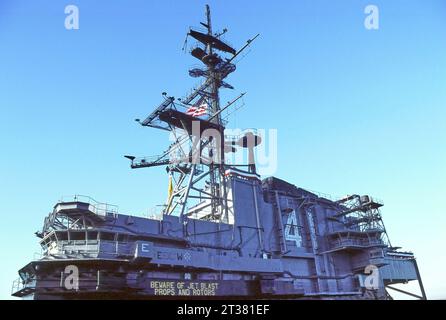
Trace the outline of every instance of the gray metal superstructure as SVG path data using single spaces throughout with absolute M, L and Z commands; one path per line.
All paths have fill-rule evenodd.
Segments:
M 132 169 L 164 166 L 169 174 L 169 195 L 160 215 L 156 219 L 122 214 L 114 207 L 80 195 L 59 201 L 45 219 L 43 229 L 37 233 L 43 250 L 42 257 L 32 261 L 19 271 L 20 278 L 14 283 L 12 295 L 37 299 L 116 298 L 136 299 L 182 297 L 231 297 L 317 299 L 389 299 L 388 289 L 397 289 L 391 285 L 416 280 L 420 283 L 421 296 L 408 293 L 422 299 L 426 298 L 414 255 L 391 246 L 380 212 L 383 202 L 367 195 L 351 195 L 338 200 L 332 200 L 274 177 L 263 179 L 256 172 L 253 149 L 262 142 L 262 137 L 251 131 L 236 137 L 225 135 L 226 122 L 221 113 L 238 102 L 243 93 L 224 106 L 220 106 L 219 89 L 233 87 L 223 80 L 236 69 L 234 60 L 257 36 L 250 40 L 241 50 L 237 51 L 220 39 L 226 30 L 219 34 L 212 31 L 210 11 L 207 5 L 205 32 L 190 30 L 189 35 L 200 43 L 190 53 L 206 66 L 190 70 L 191 76 L 204 78 L 203 83 L 181 100 L 164 94 L 164 101 L 146 119 L 137 121 L 143 126 L 169 131 L 175 140 L 161 156 L 143 158 L 129 157 Z M 249 154 L 248 164 L 229 164 L 224 156 L 245 147 Z

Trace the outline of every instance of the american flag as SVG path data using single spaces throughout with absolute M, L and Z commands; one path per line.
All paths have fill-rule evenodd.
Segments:
M 197 117 L 205 115 L 207 112 L 208 105 L 204 99 L 200 99 L 197 103 L 189 108 L 185 113 L 194 117 Z

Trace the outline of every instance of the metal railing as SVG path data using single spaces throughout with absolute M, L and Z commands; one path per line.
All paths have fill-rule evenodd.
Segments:
M 330 243 L 331 248 L 334 249 L 341 247 L 355 246 L 360 247 L 366 247 L 376 245 L 381 245 L 384 243 L 380 240 L 374 239 L 355 239 L 349 238 L 351 239 L 343 239 L 331 240 Z
M 147 213 L 143 214 L 143 217 L 146 218 L 154 220 L 162 220 L 165 207 L 165 205 L 160 205 L 151 208 L 147 210 Z
M 39 252 L 34 252 L 33 256 L 33 260 L 38 260 L 42 259 L 44 255 L 43 251 Z
M 11 294 L 17 293 L 18 292 L 24 289 L 28 288 L 32 289 L 35 288 L 35 280 L 27 282 L 26 282 L 19 277 L 15 280 L 13 282 L 11 289 Z
M 133 167 L 134 166 L 142 166 L 147 165 L 147 166 L 156 164 L 160 163 L 161 164 L 167 164 L 171 161 L 170 160 L 167 155 L 163 154 L 159 154 L 159 155 L 148 156 L 135 158 L 132 162 Z
M 240 130 L 238 134 L 225 134 L 224 137 L 225 141 L 237 141 L 245 137 L 247 133 L 251 133 L 254 135 L 261 136 L 258 129 L 256 128 L 245 128 L 247 129 Z
M 99 202 L 93 198 L 89 196 L 81 195 L 73 195 L 71 196 L 63 196 L 59 199 L 59 203 L 70 202 L 81 202 L 86 203 L 90 205 L 90 210 L 96 214 L 105 216 L 107 214 L 117 214 L 119 210 L 117 205 L 114 205 L 106 203 Z
M 72 255 L 95 256 L 101 254 L 120 256 L 124 255 L 127 256 L 133 254 L 133 242 L 125 242 L 110 240 L 61 240 L 63 241 L 58 241 L 57 246 L 51 252 L 47 252 L 47 255 L 52 255 L 57 257 L 59 255 L 66 255 L 70 256 Z
M 307 189 L 306 190 L 312 193 L 317 195 L 320 198 L 324 198 L 328 200 L 334 201 L 335 197 L 329 194 L 323 193 L 318 191 Z

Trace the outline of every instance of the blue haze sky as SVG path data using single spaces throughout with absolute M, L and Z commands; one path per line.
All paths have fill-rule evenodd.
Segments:
M 181 50 L 188 26 L 197 26 L 203 19 L 205 2 L 211 5 L 216 27 L 229 29 L 227 39 L 238 48 L 256 33 L 262 34 L 228 80 L 235 88 L 235 92 L 225 91 L 226 99 L 246 90 L 245 105 L 232 119 L 232 125 L 241 128 L 278 128 L 278 176 L 302 187 L 338 196 L 354 193 L 372 195 L 384 200 L 383 216 L 392 244 L 415 252 L 429 298 L 446 298 L 446 282 L 443 277 L 446 260 L 446 217 L 444 207 L 446 187 L 446 1 L 424 0 L 363 1 L 359 0 L 257 1 L 123 1 L 1 0 L 0 5 L 0 186 L 1 239 L 0 298 L 8 300 L 12 281 L 18 277 L 17 270 L 28 262 L 39 249 L 34 232 L 41 228 L 43 220 L 61 195 L 83 194 L 118 205 L 122 212 L 137 215 L 162 202 L 166 198 L 167 178 L 164 169 L 131 170 L 123 154 L 154 155 L 165 149 L 167 136 L 162 132 L 140 127 L 132 119 L 146 117 L 162 100 L 161 91 L 180 97 L 198 82 L 188 76 L 187 70 L 197 62 Z M 69 31 L 64 28 L 64 7 L 69 4 L 78 5 L 80 12 L 80 30 Z M 364 9 L 367 4 L 376 4 L 380 10 L 380 30 L 366 30 Z

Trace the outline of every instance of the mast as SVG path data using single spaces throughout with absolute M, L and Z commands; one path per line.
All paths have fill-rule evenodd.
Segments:
M 192 77 L 203 77 L 203 82 L 188 95 L 181 99 L 177 99 L 164 93 L 164 101 L 148 116 L 143 121 L 136 119 L 143 126 L 156 128 L 171 132 L 176 139 L 163 154 L 154 157 L 138 158 L 131 156 L 125 156 L 131 160 L 131 168 L 141 168 L 167 165 L 166 169 L 169 173 L 173 187 L 169 189 L 169 198 L 165 206 L 164 214 L 178 214 L 186 226 L 188 216 L 207 220 L 228 222 L 228 190 L 225 172 L 227 166 L 225 162 L 225 147 L 228 143 L 225 139 L 222 112 L 239 100 L 244 94 L 240 95 L 222 108 L 220 106 L 220 88 L 234 88 L 222 80 L 237 69 L 233 62 L 234 58 L 244 50 L 257 36 L 249 40 L 238 52 L 219 38 L 228 31 L 224 29 L 219 33 L 214 33 L 212 23 L 210 6 L 206 4 L 205 11 L 206 22 L 199 23 L 207 29 L 205 33 L 191 29 L 187 35 L 197 40 L 197 44 L 191 49 L 191 55 L 204 64 L 204 68 L 196 68 L 188 71 Z M 233 142 L 229 152 L 236 152 Z M 183 131 L 183 135 L 179 135 L 179 131 Z M 198 126 L 199 132 L 195 130 Z
M 210 182 L 211 192 L 214 199 L 219 199 L 221 196 L 223 201 L 213 201 L 211 208 L 213 216 L 218 216 L 224 213 L 218 211 L 221 206 L 222 202 L 225 201 L 227 193 L 226 190 L 226 186 L 224 176 L 224 151 L 222 147 L 224 136 L 224 132 L 220 132 L 220 141 L 216 140 L 214 136 L 209 149 L 209 157 L 214 160 L 216 155 L 217 157 L 218 164 L 212 163 L 210 165 Z M 207 64 L 207 69 L 211 83 L 210 87 L 211 105 L 211 114 L 216 114 L 218 115 L 209 121 L 221 125 L 221 115 L 216 113 L 219 111 L 219 72 L 216 71 L 214 63 Z M 207 32 L 208 36 L 213 37 L 211 15 L 209 4 L 205 6 L 205 11 L 207 23 Z M 210 57 L 214 56 L 212 41 L 207 43 L 206 48 L 207 53 Z M 224 206 L 226 210 L 228 206 Z

